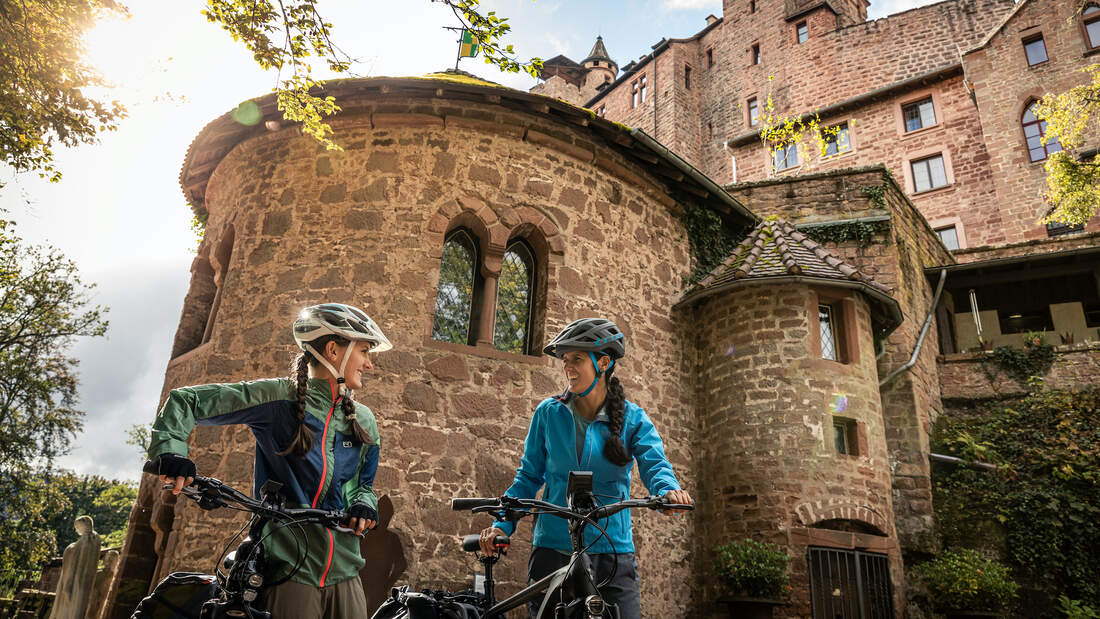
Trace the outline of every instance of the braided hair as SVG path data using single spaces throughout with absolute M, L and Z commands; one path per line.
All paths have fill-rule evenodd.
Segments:
M 321 362 L 309 352 L 301 351 L 294 359 L 291 365 L 290 379 L 295 384 L 296 398 L 295 404 L 298 426 L 295 438 L 285 450 L 278 452 L 279 456 L 290 454 L 305 458 L 313 446 L 314 438 L 313 434 L 305 423 L 305 405 L 310 366 L 316 368 Z M 356 420 L 355 404 L 351 397 L 351 392 L 346 390 L 340 400 L 343 413 L 351 426 L 355 441 L 360 444 L 367 444 L 372 441 L 364 429 Z M 334 342 L 341 347 L 352 345 L 351 341 L 335 335 L 315 339 L 314 344 L 318 350 L 323 350 L 329 342 Z
M 604 446 L 603 454 L 611 462 L 617 465 L 622 466 L 629 464 L 632 459 L 621 439 L 625 418 L 625 394 L 619 379 L 613 375 L 615 367 L 613 366 L 604 373 L 607 389 L 607 395 L 604 406 L 609 419 L 609 427 L 610 435 Z

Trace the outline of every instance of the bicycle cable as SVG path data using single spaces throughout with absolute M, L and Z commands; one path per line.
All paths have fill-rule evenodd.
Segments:
M 229 551 L 229 547 L 242 535 L 247 528 L 251 527 L 256 517 L 254 514 L 236 533 L 226 544 L 221 553 L 216 558 L 213 573 L 217 576 L 223 576 L 220 567 L 225 557 Z M 224 577 L 227 579 L 229 575 L 225 574 Z
M 270 520 L 271 527 L 255 544 L 254 548 L 258 549 L 262 547 L 262 542 L 273 535 L 277 529 L 290 528 L 295 545 L 295 554 L 296 558 L 293 568 L 284 576 L 272 583 L 264 583 L 261 588 L 265 589 L 277 586 L 290 580 L 292 576 L 298 572 L 308 553 L 309 545 L 308 535 L 302 523 L 311 524 L 302 520 L 293 520 L 285 522 L 277 522 Z M 299 542 L 299 532 L 301 536 L 303 544 Z M 304 542 L 306 552 L 301 551 Z

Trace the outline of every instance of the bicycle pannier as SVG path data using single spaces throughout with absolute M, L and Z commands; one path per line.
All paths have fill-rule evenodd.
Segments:
M 139 603 L 130 619 L 197 619 L 200 615 L 202 604 L 208 600 L 218 597 L 217 584 L 213 575 L 205 574 L 176 572 L 169 575 L 154 587 L 153 592 Z

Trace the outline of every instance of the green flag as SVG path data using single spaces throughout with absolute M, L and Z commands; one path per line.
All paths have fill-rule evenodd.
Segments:
M 463 29 L 462 34 L 459 53 L 459 57 L 477 57 L 479 50 L 479 41 L 469 30 Z

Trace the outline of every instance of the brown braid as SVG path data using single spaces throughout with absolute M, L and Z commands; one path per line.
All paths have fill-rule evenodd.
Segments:
M 316 364 L 316 360 L 309 353 L 301 352 L 295 357 L 291 367 L 291 380 L 295 383 L 296 391 L 296 400 L 295 404 L 298 422 L 298 428 L 294 441 L 283 451 L 277 453 L 281 455 L 292 454 L 303 458 L 311 450 L 314 438 L 312 433 L 304 422 L 306 413 L 305 408 L 306 393 L 308 385 L 308 368 L 311 363 Z
M 605 376 L 607 387 L 607 396 L 605 402 L 605 410 L 608 416 L 610 436 L 605 444 L 603 452 L 605 457 L 614 464 L 623 466 L 631 463 L 632 459 L 623 443 L 621 438 L 625 417 L 625 394 L 622 386 L 618 378 L 613 376 L 614 365 L 606 371 Z
M 296 356 L 291 367 L 291 379 L 296 385 L 296 411 L 299 424 L 295 438 L 285 450 L 277 453 L 284 455 L 292 454 L 304 458 L 312 448 L 314 439 L 313 433 L 304 422 L 305 418 L 305 403 L 308 384 L 308 367 L 320 367 L 320 362 L 313 354 L 303 351 Z M 370 444 L 372 440 L 356 419 L 355 405 L 348 390 L 341 399 L 342 411 L 349 422 L 356 441 L 361 444 Z M 331 340 L 341 348 L 352 344 L 349 340 L 333 335 L 329 335 L 317 339 L 310 343 L 316 350 L 323 350 Z

